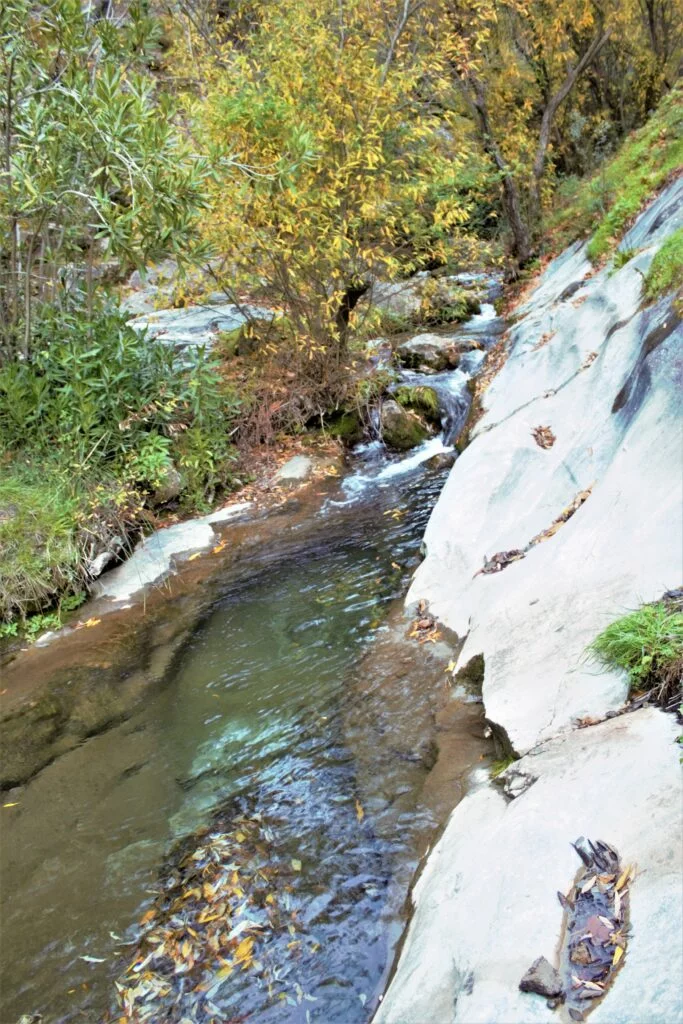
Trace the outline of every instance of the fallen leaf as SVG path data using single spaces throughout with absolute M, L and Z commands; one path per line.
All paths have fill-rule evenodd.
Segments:
M 219 553 L 224 550 L 227 544 L 227 541 L 222 541 L 212 549 L 212 553 L 215 554 Z
M 581 894 L 587 893 L 595 884 L 597 880 L 597 876 L 592 876 L 588 881 L 583 884 L 580 889 Z
M 624 954 L 624 950 L 621 946 L 617 946 L 615 949 L 612 962 L 612 966 L 616 967 L 619 963 Z
M 193 554 L 186 560 L 189 562 L 193 561 L 201 557 L 201 552 L 197 552 Z
M 2 804 L 3 808 L 9 808 L 14 807 L 19 805 L 19 802 L 9 802 Z
M 101 618 L 90 618 L 83 624 L 87 628 L 93 627 L 101 622 Z
M 451 673 L 455 672 L 457 663 L 451 659 L 448 663 L 445 669 L 445 673 Z
M 296 859 L 291 859 L 291 865 L 294 871 L 300 872 L 302 869 L 302 864 L 300 860 Z
M 360 824 L 363 820 L 365 814 L 364 810 L 359 800 L 357 798 L 355 802 L 355 807 L 357 819 Z
M 629 864 L 623 871 L 618 880 L 615 887 L 617 892 L 621 890 L 624 886 L 628 880 L 633 866 Z
M 78 958 L 89 963 L 101 963 L 106 962 L 106 958 L 101 958 L 95 957 L 88 955 L 83 955 Z

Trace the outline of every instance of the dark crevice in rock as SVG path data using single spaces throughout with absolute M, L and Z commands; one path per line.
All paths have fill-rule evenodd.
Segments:
M 616 396 L 611 410 L 613 414 L 622 412 L 627 422 L 633 419 L 650 387 L 650 373 L 647 363 L 648 356 L 659 347 L 681 324 L 681 319 L 672 307 L 662 322 L 658 324 L 645 335 L 637 360 L 622 387 Z

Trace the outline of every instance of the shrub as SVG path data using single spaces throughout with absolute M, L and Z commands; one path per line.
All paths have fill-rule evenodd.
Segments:
M 0 369 L 0 442 L 9 451 L 29 453 L 34 457 L 55 456 L 77 476 L 90 474 L 95 466 L 104 466 L 121 478 L 154 487 L 173 457 L 188 470 L 194 491 L 209 491 L 228 481 L 231 449 L 227 438 L 240 403 L 221 378 L 218 361 L 201 349 L 178 360 L 173 349 L 132 329 L 118 312 L 110 309 L 88 325 L 79 316 L 44 319 L 37 330 L 40 342 L 29 360 L 10 362 Z
M 646 605 L 614 622 L 598 635 L 589 647 L 589 651 L 602 665 L 621 668 L 628 673 L 632 690 L 649 690 L 653 699 L 666 706 L 679 701 L 683 668 L 683 601 L 679 598 Z

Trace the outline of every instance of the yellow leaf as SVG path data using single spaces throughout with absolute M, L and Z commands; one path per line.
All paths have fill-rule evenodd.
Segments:
M 101 619 L 97 618 L 89 618 L 84 624 L 85 627 L 88 628 L 95 626 L 101 622 Z
M 188 562 L 190 562 L 197 559 L 197 558 L 201 557 L 201 552 L 197 552 L 188 557 Z
M 235 963 L 239 963 L 249 958 L 252 954 L 254 943 L 254 939 L 248 936 L 241 940 L 235 951 Z
M 226 546 L 226 541 L 222 541 L 212 549 L 212 553 L 215 554 L 220 553 Z
M 453 673 L 456 668 L 456 661 L 451 659 L 448 663 L 445 669 L 445 673 Z
M 302 864 L 300 860 L 296 859 L 291 859 L 291 865 L 294 871 L 300 872 L 302 869 Z
M 356 815 L 359 823 L 361 823 L 365 815 L 364 810 L 359 800 L 356 799 L 355 803 Z
M 8 802 L 3 804 L 4 809 L 5 808 L 9 808 L 14 807 L 19 805 L 19 802 Z
M 621 890 L 627 882 L 629 878 L 632 869 L 632 865 L 629 864 L 623 871 L 618 880 L 615 887 L 617 891 Z
M 613 957 L 612 966 L 616 967 L 619 963 L 624 954 L 623 948 L 618 945 L 615 949 Z
M 236 839 L 238 843 L 242 843 L 246 840 L 246 836 L 245 834 L 241 832 L 237 832 L 235 836 Z

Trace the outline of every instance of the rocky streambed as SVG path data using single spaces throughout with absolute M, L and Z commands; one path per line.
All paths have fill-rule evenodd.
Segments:
M 668 187 L 637 220 L 620 245 L 625 261 L 596 271 L 587 260 L 585 245 L 576 244 L 548 267 L 509 333 L 506 363 L 483 397 L 483 414 L 441 494 L 425 533 L 426 556 L 411 585 L 407 603 L 425 602 L 433 615 L 465 640 L 456 668 L 482 667 L 485 714 L 504 749 L 517 758 L 496 782 L 474 787 L 452 815 L 413 892 L 413 917 L 393 979 L 374 1024 L 470 1024 L 592 1019 L 607 1024 L 674 1024 L 683 1018 L 683 919 L 680 751 L 676 718 L 650 706 L 626 714 L 627 678 L 591 663 L 584 651 L 608 622 L 680 585 L 683 568 L 680 427 L 683 329 L 670 295 L 647 307 L 642 301 L 642 278 L 659 246 L 683 221 L 683 180 Z M 552 970 L 564 964 L 565 910 L 558 897 L 576 899 L 577 855 L 571 844 L 579 837 L 604 840 L 628 865 L 628 941 L 620 940 L 614 901 L 580 919 L 589 925 L 570 950 L 592 962 L 591 948 L 606 942 L 617 971 L 603 985 L 566 973 L 559 1000 L 520 991 L 520 980 L 541 956 Z M 608 893 L 620 882 L 614 870 L 599 869 L 581 885 Z

